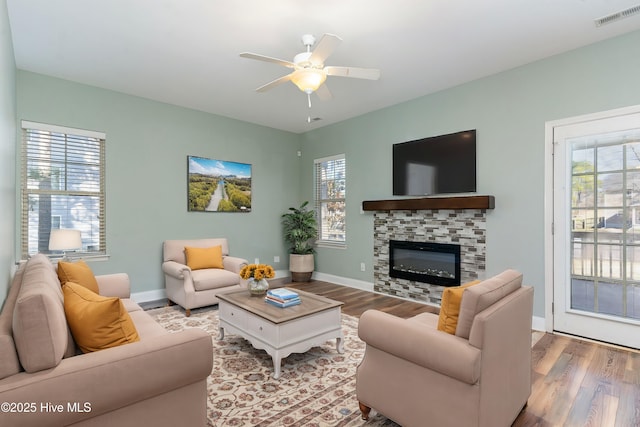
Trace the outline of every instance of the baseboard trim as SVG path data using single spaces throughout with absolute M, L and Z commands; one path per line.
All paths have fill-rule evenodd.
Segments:
M 318 272 L 313 272 L 312 279 L 324 281 L 346 286 L 363 290 L 371 292 L 374 292 L 374 288 L 373 283 L 334 275 Z
M 545 322 L 546 322 L 544 317 L 534 316 L 533 315 L 532 322 L 532 329 L 537 331 L 546 332 L 547 332 Z
M 289 270 L 275 270 L 275 275 L 274 279 L 277 279 L 286 278 L 290 276 L 290 274 Z
M 159 289 L 155 290 L 139 292 L 131 293 L 131 298 L 138 304 L 146 302 L 162 300 L 167 298 L 166 291 L 163 289 Z

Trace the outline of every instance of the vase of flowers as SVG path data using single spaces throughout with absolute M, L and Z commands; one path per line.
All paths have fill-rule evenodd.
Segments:
M 241 269 L 240 274 L 241 278 L 248 281 L 248 290 L 252 296 L 261 296 L 265 295 L 269 287 L 269 283 L 266 279 L 272 278 L 275 276 L 275 272 L 270 265 L 262 264 L 248 264 Z

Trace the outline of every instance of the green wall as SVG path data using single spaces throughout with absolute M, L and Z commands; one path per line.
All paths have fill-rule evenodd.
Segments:
M 16 242 L 15 230 L 16 218 L 16 190 L 15 169 L 16 147 L 15 141 L 16 135 L 16 93 L 15 82 L 16 76 L 15 63 L 7 11 L 6 0 L 0 0 L 0 207 L 0 307 L 4 301 L 14 270 L 16 259 L 14 249 Z
M 299 142 L 298 135 L 170 105 L 28 72 L 19 71 L 17 75 L 18 119 L 105 132 L 107 136 L 106 149 L 107 175 L 107 250 L 111 258 L 105 262 L 92 262 L 91 267 L 97 273 L 126 272 L 130 275 L 133 293 L 164 289 L 161 267 L 162 242 L 167 239 L 182 239 L 208 237 L 228 237 L 231 254 L 253 260 L 257 257 L 272 264 L 277 269 L 287 269 L 288 256 L 281 236 L 280 215 L 290 206 L 298 204 Z M 187 211 L 187 154 L 252 164 L 252 212 L 247 214 L 233 213 L 196 213 Z M 275 255 L 280 256 L 280 264 L 272 263 Z
M 345 152 L 347 164 L 347 250 L 319 248 L 316 268 L 323 273 L 369 282 L 373 282 L 373 213 L 360 213 L 361 201 L 392 198 L 391 165 L 392 144 L 413 139 L 469 129 L 478 129 L 478 193 L 495 195 L 497 207 L 487 214 L 487 277 L 508 268 L 514 268 L 524 272 L 525 282 L 536 287 L 534 310 L 536 316 L 544 317 L 544 163 L 545 121 L 632 105 L 640 104 L 640 31 L 617 38 L 603 42 L 482 79 L 304 134 L 301 147 L 303 153 L 302 198 L 313 197 L 313 159 Z M 360 272 L 360 262 L 365 262 L 367 271 Z
M 131 275 L 134 293 L 164 288 L 160 269 L 161 243 L 164 239 L 228 236 L 233 253 L 253 260 L 256 256 L 271 263 L 275 254 L 282 258 L 276 269 L 287 269 L 287 257 L 280 233 L 279 216 L 288 207 L 313 198 L 313 159 L 336 154 L 346 153 L 348 186 L 347 225 L 347 249 L 318 248 L 316 266 L 317 272 L 362 283 L 373 283 L 373 214 L 361 212 L 361 201 L 391 198 L 391 145 L 397 142 L 473 128 L 478 130 L 478 193 L 496 196 L 496 207 L 487 216 L 487 276 L 511 267 L 523 271 L 527 283 L 536 287 L 534 315 L 544 317 L 544 129 L 547 121 L 640 103 L 640 31 L 609 40 L 300 135 L 280 131 L 27 72 L 17 72 L 17 118 L 101 131 L 107 133 L 107 232 L 110 261 L 93 263 L 96 273 L 126 271 Z M 187 213 L 186 208 L 186 158 L 189 154 L 253 164 L 253 213 L 249 214 Z M 10 89 L 10 82 L 3 79 L 2 84 Z M 363 261 L 367 271 L 359 271 Z M 300 148 L 302 157 L 295 156 Z

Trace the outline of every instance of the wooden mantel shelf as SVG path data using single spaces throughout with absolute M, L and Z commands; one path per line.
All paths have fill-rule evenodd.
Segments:
M 362 201 L 362 207 L 364 211 L 412 210 L 461 209 L 495 209 L 495 196 L 457 196 L 455 197 L 431 197 L 408 199 L 396 199 L 384 200 Z

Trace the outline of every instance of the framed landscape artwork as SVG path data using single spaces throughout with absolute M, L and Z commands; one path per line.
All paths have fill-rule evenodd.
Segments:
M 251 211 L 251 165 L 249 164 L 217 160 L 194 156 L 188 156 L 188 211 L 209 212 L 241 212 L 246 213 Z

